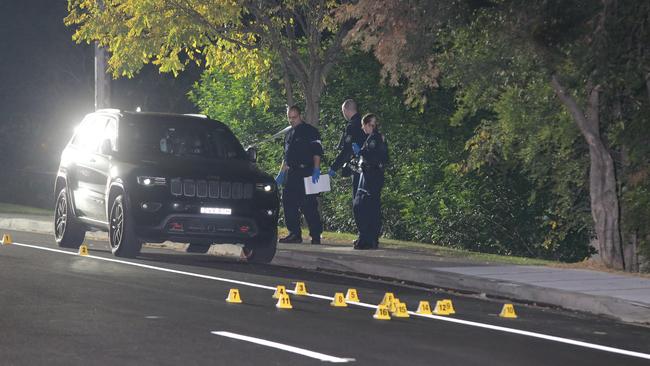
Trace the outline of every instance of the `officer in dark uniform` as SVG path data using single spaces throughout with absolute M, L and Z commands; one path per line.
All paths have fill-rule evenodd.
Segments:
M 289 231 L 288 236 L 279 240 L 280 243 L 302 243 L 300 220 L 300 211 L 304 214 L 309 227 L 312 244 L 320 244 L 322 229 L 322 225 L 318 209 L 317 194 L 305 195 L 304 177 L 311 177 L 313 183 L 318 182 L 320 175 L 320 163 L 323 152 L 319 130 L 314 127 L 302 121 L 300 108 L 296 106 L 290 106 L 287 112 L 288 119 L 292 127 L 285 136 L 284 158 L 280 172 L 276 178 L 278 185 L 284 184 L 282 199 L 286 224 Z
M 359 183 L 360 174 L 352 171 L 347 167 L 342 166 L 350 161 L 354 153 L 353 146 L 358 149 L 363 145 L 367 137 L 361 127 L 361 117 L 358 112 L 356 102 L 351 99 L 346 99 L 342 105 L 342 113 L 344 117 L 348 122 L 345 130 L 340 140 L 338 147 L 340 151 L 334 162 L 331 166 L 328 174 L 333 178 L 337 171 L 343 167 L 342 177 L 352 175 L 352 196 L 354 200 Z
M 377 128 L 378 118 L 373 114 L 366 114 L 362 120 L 362 129 L 369 135 L 359 151 L 361 172 L 359 187 L 353 202 L 354 217 L 359 231 L 359 238 L 355 242 L 354 249 L 377 249 L 381 228 L 381 191 L 384 184 L 384 173 L 385 167 L 388 162 L 388 148 L 384 137 L 379 133 Z

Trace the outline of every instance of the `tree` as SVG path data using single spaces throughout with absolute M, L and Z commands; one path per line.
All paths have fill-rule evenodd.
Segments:
M 114 77 L 123 76 L 131 77 L 150 62 L 158 66 L 161 72 L 181 73 L 192 61 L 207 69 L 221 68 L 238 78 L 252 77 L 255 81 L 252 86 L 256 92 L 253 103 L 268 102 L 268 94 L 256 85 L 274 74 L 282 75 L 288 104 L 294 104 L 293 82 L 297 82 L 305 98 L 307 121 L 317 125 L 319 118 L 319 104 L 327 77 L 342 51 L 341 41 L 354 24 L 353 20 L 339 24 L 333 20 L 333 10 L 339 6 L 336 0 L 295 0 L 291 1 L 269 0 L 105 0 L 102 8 L 97 0 L 68 0 L 69 15 L 64 19 L 67 25 L 77 27 L 73 38 L 78 42 L 96 41 L 110 50 L 109 67 Z
M 410 82 L 409 90 L 410 101 L 421 104 L 427 100 L 415 98 L 425 87 L 436 87 L 440 67 L 437 57 L 450 53 L 462 54 L 466 50 L 453 43 L 457 31 L 473 27 L 489 35 L 482 51 L 488 51 L 493 40 L 507 42 L 508 46 L 504 54 L 497 54 L 488 62 L 499 63 L 524 54 L 534 55 L 538 69 L 553 89 L 558 102 L 566 108 L 588 147 L 590 160 L 589 173 L 589 190 L 591 201 L 591 209 L 600 257 L 607 266 L 619 269 L 626 268 L 623 252 L 620 210 L 620 180 L 612 154 L 614 147 L 604 134 L 610 126 L 627 118 L 622 113 L 616 119 L 612 106 L 603 103 L 602 98 L 625 100 L 626 95 L 617 81 L 626 67 L 635 78 L 647 82 L 650 65 L 647 54 L 649 5 L 645 2 L 628 2 L 578 0 L 568 1 L 553 0 L 525 1 L 520 0 L 459 2 L 453 1 L 428 2 L 423 0 L 399 1 L 393 0 L 384 2 L 381 6 L 370 0 L 360 0 L 357 4 L 349 6 L 347 17 L 359 17 L 358 21 L 349 36 L 367 49 L 373 49 L 393 83 L 405 76 Z M 476 92 L 459 86 L 461 95 Z M 388 42 L 398 43 L 398 48 L 387 47 Z M 418 48 L 420 52 L 404 52 Z M 415 77 L 426 71 L 425 77 Z M 526 75 L 513 75 L 522 78 Z

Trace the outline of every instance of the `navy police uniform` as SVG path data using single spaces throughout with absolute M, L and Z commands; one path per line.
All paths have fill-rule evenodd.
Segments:
M 288 167 L 286 182 L 284 186 L 282 198 L 286 225 L 290 233 L 301 237 L 300 210 L 304 214 L 312 238 L 320 238 L 322 227 L 316 198 L 316 194 L 306 196 L 304 184 L 304 177 L 311 177 L 314 166 L 313 157 L 317 155 L 322 157 L 323 153 L 320 134 L 316 128 L 303 121 L 287 133 L 285 137 L 284 152 L 285 163 Z
M 351 157 L 353 156 L 352 143 L 356 143 L 360 148 L 366 140 L 367 136 L 361 127 L 361 115 L 357 113 L 351 117 L 341 138 L 338 147 L 340 151 L 334 162 L 331 166 L 332 170 L 337 171 L 342 168 L 343 164 L 350 161 Z M 352 191 L 353 199 L 356 195 L 356 192 L 359 185 L 360 174 L 352 171 Z
M 377 248 L 378 244 L 378 240 L 381 230 L 381 191 L 384 184 L 384 171 L 385 167 L 388 162 L 388 148 L 384 138 L 379 132 L 375 132 L 367 138 L 360 151 L 362 173 L 360 178 L 359 187 L 356 193 L 353 203 L 353 210 L 355 219 L 359 232 L 359 237 L 355 248 L 362 249 Z

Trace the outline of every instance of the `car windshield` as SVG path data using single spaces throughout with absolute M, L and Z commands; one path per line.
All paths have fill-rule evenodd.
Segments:
M 176 118 L 153 116 L 138 116 L 138 119 L 127 119 L 121 124 L 119 133 L 120 137 L 119 149 L 127 153 L 149 157 L 154 156 L 163 157 L 167 156 L 190 157 L 213 159 L 246 159 L 246 155 L 241 145 L 233 134 L 224 126 L 213 121 L 190 118 Z

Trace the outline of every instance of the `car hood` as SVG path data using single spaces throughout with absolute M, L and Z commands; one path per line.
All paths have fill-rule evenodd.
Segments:
M 141 160 L 140 165 L 142 167 L 139 174 L 172 178 L 178 177 L 188 179 L 225 180 L 235 180 L 249 182 L 265 182 L 273 179 L 270 175 L 260 170 L 256 164 L 243 160 L 220 160 L 171 158 L 164 161 L 155 161 Z

